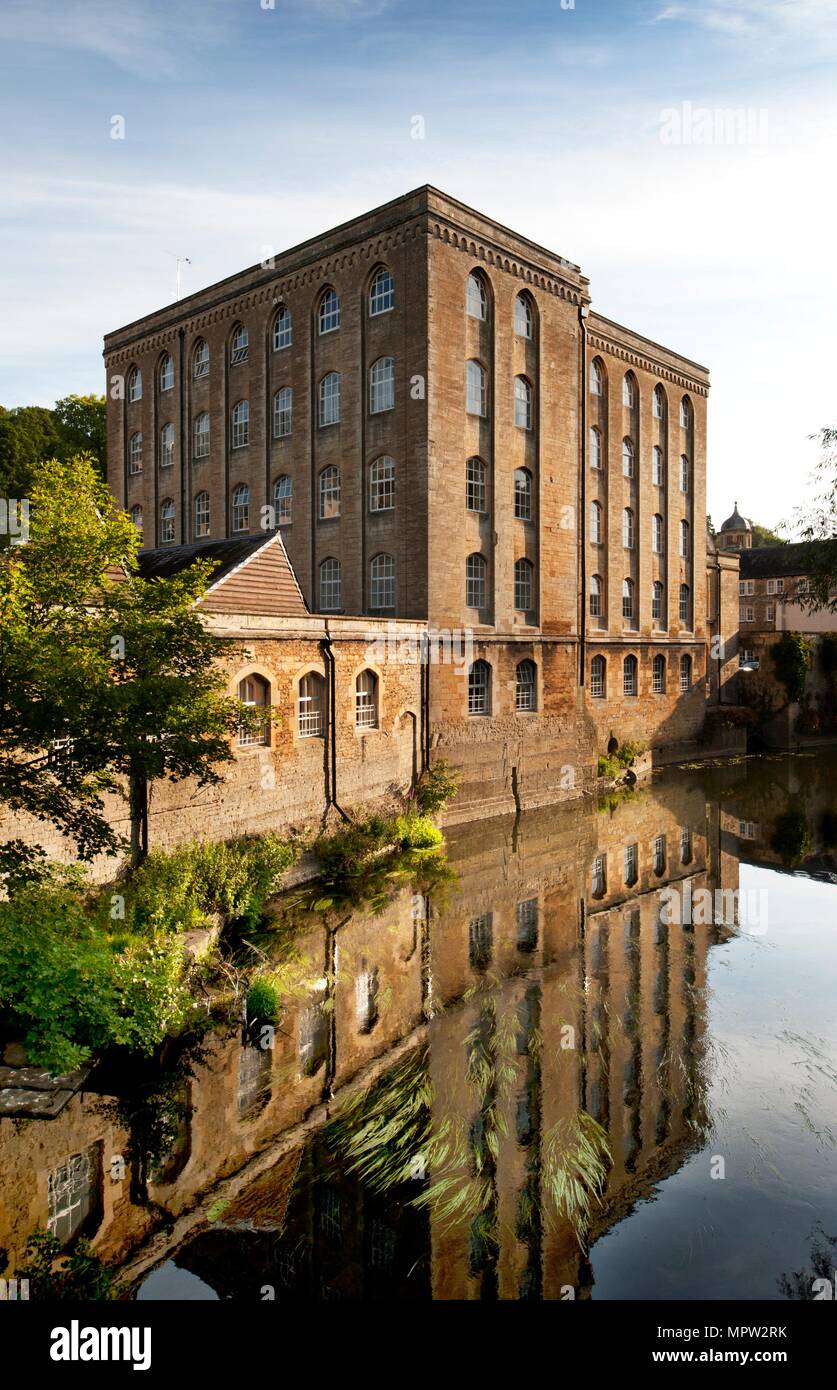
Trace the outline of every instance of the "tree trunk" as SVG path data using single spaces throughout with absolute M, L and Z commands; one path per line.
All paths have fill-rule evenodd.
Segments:
M 144 769 L 137 769 L 130 774 L 131 866 L 135 869 L 144 862 L 149 853 L 148 834 L 148 781 Z

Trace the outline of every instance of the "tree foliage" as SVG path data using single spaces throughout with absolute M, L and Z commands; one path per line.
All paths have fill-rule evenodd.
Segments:
M 0 497 L 30 498 L 41 465 L 52 459 L 66 462 L 79 453 L 89 453 L 95 460 L 97 473 L 104 479 L 106 466 L 106 403 L 104 395 L 72 395 L 58 401 L 53 409 L 37 406 L 8 408 L 0 406 Z

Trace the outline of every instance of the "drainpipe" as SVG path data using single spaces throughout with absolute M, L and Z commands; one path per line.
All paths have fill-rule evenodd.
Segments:
M 582 689 L 585 685 L 587 595 L 587 559 L 586 555 L 587 533 L 587 376 L 586 350 L 587 344 L 586 321 L 589 311 L 588 306 L 582 303 L 579 307 L 580 433 L 579 448 L 579 465 L 580 469 L 579 490 L 580 506 L 579 529 L 580 559 L 579 630 L 579 685 Z
M 185 329 L 181 326 L 178 331 L 179 343 L 179 444 L 181 481 L 180 520 L 181 540 L 185 545 L 190 542 L 191 516 L 191 509 L 189 501 L 189 486 L 190 438 L 186 428 L 184 364 L 185 344 Z
M 332 647 L 332 640 L 326 623 L 326 633 L 320 645 L 326 671 L 327 693 L 326 766 L 325 791 L 326 795 L 326 815 L 331 805 L 336 809 L 344 822 L 349 823 L 351 819 L 337 802 L 337 759 L 336 736 L 336 664 Z
M 420 644 L 420 701 L 421 723 L 420 737 L 421 747 L 421 772 L 427 770 L 430 765 L 430 676 L 429 639 L 426 631 L 421 633 Z

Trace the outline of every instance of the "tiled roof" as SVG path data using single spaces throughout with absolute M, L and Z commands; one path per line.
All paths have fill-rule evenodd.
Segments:
M 200 601 L 201 609 L 232 613 L 295 617 L 307 615 L 307 608 L 279 532 L 273 531 L 258 535 L 198 542 L 190 545 L 166 546 L 140 552 L 138 557 L 139 571 L 143 578 L 172 577 L 200 559 L 212 560 L 217 565 L 205 594 Z
M 835 539 L 742 549 L 739 553 L 740 559 L 740 575 L 742 579 L 789 577 L 820 573 L 837 566 L 837 537 Z

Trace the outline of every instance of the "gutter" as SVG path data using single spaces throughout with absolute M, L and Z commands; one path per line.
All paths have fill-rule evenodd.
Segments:
M 337 802 L 337 759 L 336 736 L 336 665 L 332 645 L 332 640 L 326 621 L 325 628 L 325 635 L 320 644 L 326 670 L 327 692 L 326 716 L 327 720 L 325 758 L 325 786 L 326 816 L 331 806 L 335 808 L 345 823 L 351 823 L 351 818 Z

